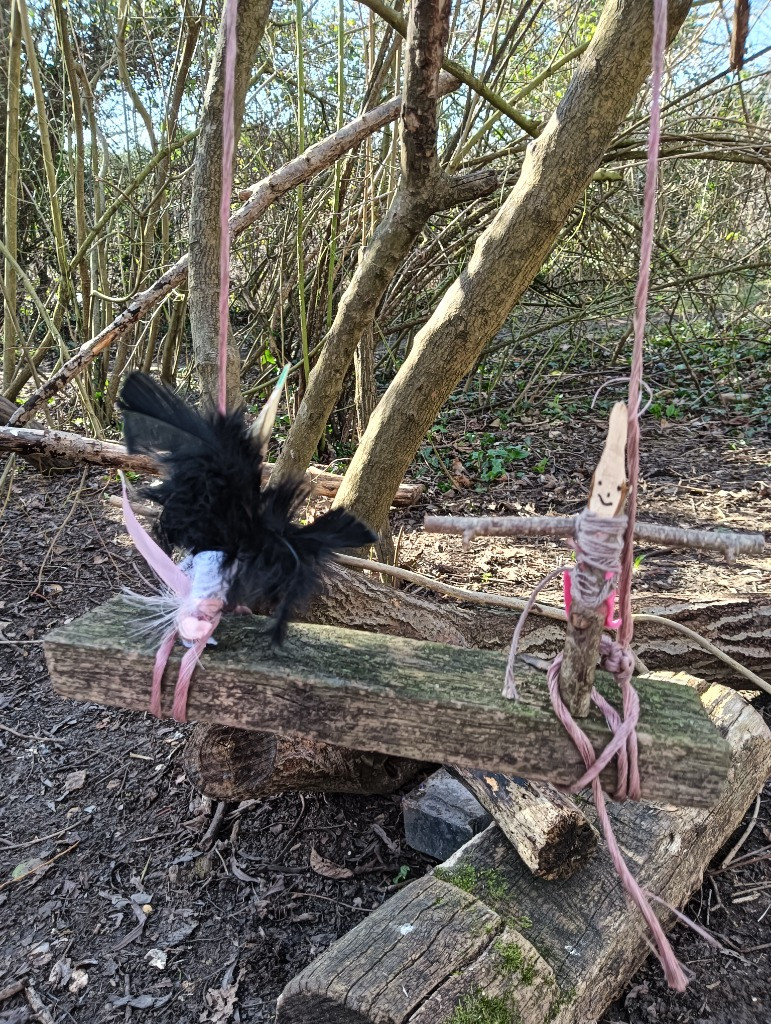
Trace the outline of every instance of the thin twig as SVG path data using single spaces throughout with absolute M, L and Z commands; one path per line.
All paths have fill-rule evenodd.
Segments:
M 39 591 L 42 585 L 43 575 L 48 560 L 58 540 L 67 524 L 72 518 L 74 514 L 81 496 L 88 474 L 88 467 L 85 467 L 82 472 L 80 481 L 73 499 L 71 507 L 67 514 L 54 535 L 42 560 L 37 580 L 36 590 Z
M 24 880 L 46 868 L 75 849 L 80 845 L 80 839 L 65 849 L 56 854 L 51 858 L 39 864 L 17 877 L 0 884 L 0 891 L 5 889 Z
M 200 841 L 199 845 L 202 850 L 206 851 L 213 845 L 217 834 L 222 824 L 227 806 L 227 802 L 219 801 L 217 805 L 209 827 Z
M 14 996 L 24 989 L 26 985 L 26 981 L 24 979 L 20 979 L 0 990 L 0 1003 Z
M 749 837 L 755 826 L 758 819 L 761 801 L 760 795 L 757 795 L 755 803 L 753 813 L 751 820 L 739 839 L 720 864 L 720 868 L 725 868 L 730 865 L 743 845 Z
M 41 999 L 34 988 L 29 985 L 25 987 L 25 994 L 31 1009 L 41 1024 L 55 1024 L 54 1018 Z
M 333 559 L 340 564 L 359 569 L 364 569 L 379 573 L 384 573 L 445 595 L 465 601 L 497 606 L 513 610 L 522 611 L 526 603 L 523 599 L 471 590 L 447 584 L 428 576 L 388 564 L 341 554 L 336 554 Z M 533 608 L 534 612 L 543 616 L 565 622 L 566 615 L 563 609 L 537 603 Z
M 2 844 L 2 851 L 11 850 L 16 850 L 29 847 L 58 837 L 66 833 L 70 829 L 63 829 L 54 833 L 41 837 L 19 843 L 6 843 L 0 838 L 0 844 Z M 3 998 L 0 994 L 0 1000 Z

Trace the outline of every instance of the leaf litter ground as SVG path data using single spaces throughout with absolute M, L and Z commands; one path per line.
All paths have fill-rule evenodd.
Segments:
M 277 995 L 285 983 L 327 946 L 431 864 L 404 845 L 399 798 L 290 794 L 225 809 L 212 830 L 216 808 L 190 788 L 180 763 L 188 728 L 117 710 L 62 701 L 51 692 L 39 640 L 49 629 L 103 601 L 123 586 L 142 590 L 147 577 L 105 495 L 117 493 L 116 479 L 96 470 L 41 477 L 21 463 L 14 473 L 0 531 L 0 1024 L 36 1019 L 63 1021 L 271 1022 Z M 489 538 L 464 551 L 456 538 L 426 536 L 420 529 L 423 513 L 569 513 L 580 509 L 602 440 L 599 416 L 581 438 L 560 418 L 503 424 L 489 413 L 446 420 L 443 435 L 424 449 L 415 469 L 429 484 L 423 504 L 398 515 L 400 563 L 462 586 L 522 595 L 563 557 L 556 545 Z M 686 996 L 669 995 L 655 964 L 645 965 L 602 1024 L 738 1024 L 771 1021 L 771 788 L 765 788 L 754 827 L 731 865 L 721 871 L 718 858 L 689 907 L 690 914 L 721 937 L 721 953 L 680 927 L 674 931 L 676 950 L 695 976 Z M 771 531 L 768 446 L 758 438 L 715 422 L 647 423 L 644 436 L 642 507 L 649 518 L 698 526 L 714 524 Z M 639 562 L 637 593 L 769 597 L 771 559 L 753 559 L 732 568 L 693 554 L 654 551 Z M 42 1004 L 17 990 L 20 979 Z

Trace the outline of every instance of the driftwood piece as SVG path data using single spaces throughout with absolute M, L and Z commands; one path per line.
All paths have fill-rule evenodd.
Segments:
M 465 649 L 326 626 L 293 624 L 282 648 L 272 649 L 267 620 L 226 615 L 217 632 L 218 646 L 205 652 L 203 670 L 195 671 L 187 707 L 191 720 L 293 735 L 401 757 L 487 769 L 567 786 L 583 772 L 583 763 L 553 714 L 543 674 L 523 667 L 519 702 L 508 701 L 499 694 L 506 663 L 505 654 Z M 697 696 L 687 689 L 647 680 L 640 685 L 640 763 L 644 797 L 679 804 L 709 805 L 724 787 L 727 768 L 727 748 L 703 712 Z M 132 636 L 127 626 L 137 612 L 124 598 L 117 598 L 50 633 L 44 642 L 49 669 L 57 692 L 66 697 L 145 711 L 155 652 L 153 641 Z M 583 727 L 597 750 L 607 743 L 609 736 L 603 717 L 595 709 Z M 164 673 L 163 714 L 169 715 L 180 656 L 176 650 Z M 612 701 L 614 687 L 609 677 L 598 677 L 598 688 Z M 616 768 L 608 768 L 602 775 L 603 786 L 612 791 L 616 782 Z
M 0 451 L 16 452 L 26 458 L 34 458 L 42 468 L 54 462 L 59 466 L 66 460 L 76 466 L 84 462 L 116 469 L 129 469 L 142 474 L 158 475 L 159 469 L 157 462 L 150 456 L 128 453 L 122 444 L 82 436 L 71 432 L 23 427 L 0 426 Z M 342 476 L 326 472 L 318 467 L 310 467 L 306 474 L 314 495 L 335 497 L 342 481 Z M 422 484 L 406 482 L 401 485 L 394 498 L 394 505 L 411 505 L 418 501 L 425 488 Z M 269 480 L 274 468 L 274 464 L 266 463 L 264 467 L 264 481 Z
M 450 773 L 463 783 L 495 820 L 498 826 L 534 875 L 544 879 L 568 878 L 587 862 L 597 847 L 598 833 L 574 802 L 547 783 L 533 782 L 492 772 L 448 766 Z
M 568 538 L 575 533 L 575 516 L 536 516 L 530 517 L 498 516 L 484 517 L 424 516 L 425 532 L 462 536 L 466 544 L 476 537 L 491 536 Z M 634 528 L 634 539 L 642 543 L 671 547 L 708 550 L 722 553 L 729 562 L 741 555 L 763 554 L 766 541 L 763 533 L 742 533 L 720 529 L 715 531 L 679 528 L 667 525 L 637 521 Z
M 453 1021 L 515 1020 L 520 1024 L 584 1024 L 596 1020 L 629 981 L 649 951 L 639 917 L 629 907 L 604 846 L 585 869 L 566 881 L 546 882 L 534 878 L 494 825 L 433 873 L 402 890 L 321 955 L 287 985 L 278 1002 L 278 1024 L 449 1024 Z M 731 834 L 771 770 L 771 736 L 760 715 L 737 693 L 689 680 L 700 689 L 703 705 L 731 748 L 730 784 L 716 804 L 707 810 L 664 809 L 630 803 L 611 806 L 614 830 L 642 885 L 668 903 L 681 907 L 701 880 L 706 865 Z M 669 925 L 672 915 L 661 912 Z
M 198 724 L 185 747 L 184 768 L 192 784 L 204 794 L 216 800 L 238 801 L 289 791 L 314 791 L 359 794 L 389 794 L 400 788 L 416 776 L 423 768 L 422 762 L 386 755 L 352 750 L 315 741 L 215 725 Z

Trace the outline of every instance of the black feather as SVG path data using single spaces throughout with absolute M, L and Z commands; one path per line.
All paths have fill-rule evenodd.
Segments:
M 344 509 L 335 509 L 305 527 L 292 521 L 308 490 L 303 478 L 262 487 L 263 460 L 259 446 L 251 440 L 242 409 L 224 415 L 214 410 L 203 415 L 143 374 L 131 373 L 124 384 L 119 402 L 124 418 L 124 432 L 128 451 L 153 454 L 166 474 L 161 485 L 145 489 L 142 494 L 163 506 L 158 529 L 165 541 L 195 554 L 205 550 L 224 551 L 227 565 L 235 570 L 227 599 L 231 606 L 265 604 L 275 613 L 274 640 L 282 641 L 288 622 L 319 587 L 323 566 L 335 550 L 363 546 L 375 540 L 373 532 Z

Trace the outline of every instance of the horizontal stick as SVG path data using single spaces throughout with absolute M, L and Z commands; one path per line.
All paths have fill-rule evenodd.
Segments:
M 40 461 L 53 460 L 68 460 L 78 463 L 90 463 L 116 469 L 128 469 L 142 474 L 158 475 L 159 469 L 156 460 L 146 455 L 129 454 L 122 444 L 86 437 L 70 432 L 22 427 L 0 426 L 0 451 L 15 452 L 25 457 L 40 457 Z M 334 498 L 342 481 L 342 476 L 328 472 L 316 467 L 310 467 L 306 474 L 312 494 Z M 413 505 L 424 491 L 422 484 L 406 482 L 400 486 L 392 504 L 400 506 Z M 272 463 L 266 463 L 263 470 L 265 481 L 269 480 L 274 467 Z
M 272 650 L 267 619 L 226 616 L 217 632 L 218 646 L 206 651 L 194 677 L 187 706 L 191 720 L 307 737 L 361 750 L 501 772 L 567 786 L 583 772 L 583 762 L 552 712 L 544 675 L 522 665 L 519 701 L 507 701 L 500 694 L 506 661 L 505 654 L 443 645 L 326 626 L 293 624 L 283 648 Z M 727 777 L 727 744 L 709 722 L 696 695 L 686 687 L 642 679 L 638 681 L 641 703 L 639 734 L 643 797 L 660 802 L 706 806 L 717 798 Z M 65 697 L 146 711 L 156 643 L 131 637 L 139 628 L 136 607 L 118 597 L 48 635 L 44 644 L 54 688 Z M 595 709 L 581 725 L 598 750 L 610 737 L 603 718 Z M 171 657 L 164 682 L 164 714 L 169 715 L 180 652 Z M 612 700 L 614 687 L 608 676 L 598 673 L 598 688 Z M 615 785 L 615 767 L 603 773 L 603 784 L 612 791 Z
M 461 535 L 466 543 L 478 536 L 546 537 L 565 538 L 573 535 L 576 517 L 515 517 L 497 516 L 487 517 L 425 516 L 424 523 L 425 532 Z M 633 535 L 637 541 L 665 546 L 719 551 L 730 561 L 739 554 L 762 554 L 765 544 L 763 533 L 739 533 L 731 531 L 714 532 L 706 530 L 686 529 L 637 521 Z

